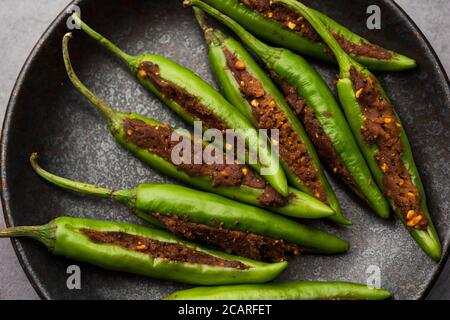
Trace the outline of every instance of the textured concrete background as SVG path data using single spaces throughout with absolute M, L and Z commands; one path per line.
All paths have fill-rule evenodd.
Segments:
M 3 61 L 0 65 L 0 118 L 3 118 L 8 99 L 16 78 L 26 58 L 39 37 L 57 14 L 68 4 L 69 0 L 1 0 L 0 5 L 0 57 Z M 450 56 L 449 37 L 447 31 L 450 27 L 448 16 L 450 12 L 450 2 L 446 0 L 396 0 L 421 28 L 437 52 L 448 73 L 450 73 Z M 38 297 L 30 285 L 15 256 L 9 240 L 0 240 L 0 299 L 37 299 Z M 450 264 L 448 264 L 431 294 L 431 298 L 442 299 L 450 299 Z M 4 226 L 3 215 L 0 219 L 0 227 Z

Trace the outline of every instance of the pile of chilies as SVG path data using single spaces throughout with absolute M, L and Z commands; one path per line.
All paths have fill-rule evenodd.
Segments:
M 220 164 L 200 164 L 174 163 L 171 156 L 176 144 L 170 138 L 178 129 L 137 114 L 118 112 L 86 88 L 72 69 L 68 46 L 72 34 L 65 34 L 63 41 L 63 56 L 68 75 L 75 87 L 100 111 L 116 141 L 145 163 L 164 174 L 196 189 L 175 185 L 146 183 L 129 190 L 115 191 L 59 177 L 42 169 L 37 162 L 37 154 L 31 155 L 31 164 L 38 175 L 57 186 L 73 191 L 114 200 L 127 205 L 134 214 L 158 227 L 154 229 L 129 224 L 60 217 L 43 226 L 10 228 L 0 231 L 0 237 L 32 237 L 46 245 L 53 253 L 111 269 L 197 285 L 217 285 L 213 287 L 201 287 L 172 294 L 169 299 L 384 299 L 391 297 L 388 291 L 345 282 L 303 282 L 262 285 L 277 277 L 287 266 L 287 256 L 304 253 L 335 254 L 346 252 L 350 244 L 335 236 L 303 225 L 288 218 L 315 219 L 327 218 L 339 224 L 352 225 L 342 212 L 336 197 L 323 171 L 322 164 L 368 204 L 379 217 L 387 219 L 393 210 L 423 250 L 436 261 L 441 258 L 441 246 L 426 205 L 425 195 L 402 124 L 379 82 L 368 70 L 397 71 L 415 67 L 415 61 L 367 41 L 326 16 L 294 0 L 184 0 L 185 6 L 193 6 L 195 15 L 207 42 L 212 70 L 222 90 L 223 96 L 191 71 L 164 57 L 156 55 L 130 56 L 85 24 L 77 15 L 73 16 L 83 31 L 123 61 L 143 86 L 155 94 L 169 107 L 190 124 L 200 120 L 206 129 L 243 129 L 254 133 L 255 144 L 246 144 L 247 151 L 259 154 L 261 161 L 256 164 L 245 161 Z M 340 105 L 323 79 L 304 59 L 292 51 L 339 64 L 340 74 L 337 84 Z M 279 135 L 277 143 L 280 165 L 276 168 L 270 142 L 255 129 L 278 129 Z M 208 24 L 205 12 L 230 28 L 244 44 Z M 184 130 L 183 137 L 194 146 L 195 137 Z M 270 41 L 284 48 L 273 48 L 254 37 Z M 201 151 L 211 147 L 211 142 L 200 142 Z M 243 44 L 258 57 L 261 65 L 246 51 Z M 271 173 L 263 175 L 263 169 Z

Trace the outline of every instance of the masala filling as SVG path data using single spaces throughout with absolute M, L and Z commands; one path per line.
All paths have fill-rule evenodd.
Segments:
M 212 227 L 207 225 L 190 222 L 187 217 L 181 218 L 177 216 L 167 216 L 160 214 L 154 214 L 153 216 L 163 223 L 167 229 L 175 235 L 184 237 L 190 240 L 213 246 L 218 248 L 227 253 L 262 261 L 277 262 L 287 260 L 288 255 L 299 255 L 301 251 L 299 245 L 288 243 L 283 240 L 278 240 L 247 232 L 236 231 L 222 228 L 218 222 L 219 227 Z
M 265 17 L 279 22 L 283 28 L 296 32 L 302 37 L 314 42 L 323 42 L 320 36 L 305 18 L 294 10 L 282 4 L 274 4 L 269 0 L 239 0 L 247 7 L 256 11 Z M 342 47 L 348 54 L 373 58 L 380 60 L 388 60 L 393 57 L 392 53 L 380 46 L 361 40 L 360 44 L 352 42 L 341 35 L 332 31 L 332 34 Z M 332 54 L 328 48 L 327 53 Z
M 350 70 L 351 79 L 356 91 L 356 97 L 361 107 L 364 119 L 364 123 L 361 129 L 366 144 L 371 145 L 376 145 L 379 150 L 375 156 L 375 160 L 384 175 L 382 183 L 386 195 L 390 200 L 394 207 L 399 210 L 405 219 L 408 227 L 423 230 L 427 229 L 429 222 L 427 218 L 424 214 L 420 204 L 420 196 L 418 191 L 412 180 L 411 176 L 402 159 L 403 147 L 401 140 L 402 129 L 392 105 L 388 100 L 383 97 L 383 93 L 378 86 L 376 80 L 373 76 L 366 76 L 353 67 Z
M 238 164 L 226 164 L 226 158 L 225 154 L 221 164 L 193 164 L 195 153 L 194 142 L 191 138 L 191 155 L 184 154 L 180 155 L 182 159 L 186 159 L 185 163 L 175 164 L 172 161 L 172 152 L 179 142 L 171 139 L 174 130 L 167 125 L 154 126 L 138 119 L 126 118 L 123 123 L 126 141 L 150 152 L 173 164 L 179 170 L 184 172 L 192 177 L 210 177 L 212 187 L 227 186 L 239 186 L 243 185 L 265 191 L 257 198 L 262 205 L 270 207 L 281 207 L 287 205 L 289 199 L 280 195 L 264 180 L 251 168 L 246 165 Z M 203 148 L 207 147 L 204 144 Z
M 238 269 L 248 269 L 250 267 L 238 261 L 227 260 L 215 257 L 206 253 L 189 248 L 181 244 L 164 242 L 150 239 L 144 237 L 121 232 L 107 232 L 88 229 L 80 229 L 81 232 L 88 237 L 93 242 L 99 244 L 111 244 L 128 250 L 145 254 L 155 259 L 160 259 L 183 263 L 197 264 Z
M 138 77 L 150 80 L 162 96 L 177 103 L 184 111 L 191 115 L 194 120 L 198 121 L 202 121 L 203 125 L 209 128 L 215 128 L 224 131 L 228 128 L 227 124 L 216 116 L 216 115 L 203 105 L 197 97 L 191 95 L 184 89 L 162 78 L 160 74 L 159 66 L 151 62 L 147 61 L 141 63 L 138 72 Z
M 286 101 L 291 108 L 304 125 L 306 131 L 314 145 L 319 155 L 320 159 L 324 162 L 328 169 L 338 176 L 356 193 L 361 197 L 365 198 L 345 165 L 335 149 L 329 136 L 324 132 L 318 119 L 317 118 L 313 109 L 307 106 L 306 102 L 298 92 L 298 89 L 276 73 L 272 71 L 270 75 L 278 85 L 284 95 Z M 332 117 L 332 114 L 327 114 L 326 117 Z
M 278 106 L 276 102 L 264 89 L 260 81 L 248 72 L 244 62 L 238 59 L 238 57 L 225 48 L 224 53 L 227 60 L 227 64 L 238 84 L 241 92 L 245 97 L 252 109 L 252 113 L 259 129 L 279 129 L 279 141 L 274 141 L 279 144 L 279 152 L 282 159 L 287 165 L 291 172 L 295 174 L 300 180 L 314 196 L 323 202 L 327 203 L 327 196 L 320 179 L 319 174 L 312 161 L 305 146 L 282 109 Z

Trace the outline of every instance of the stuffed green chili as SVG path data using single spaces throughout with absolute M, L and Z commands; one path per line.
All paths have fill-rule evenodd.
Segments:
M 203 190 L 219 194 L 232 199 L 265 208 L 278 213 L 299 218 L 314 219 L 328 217 L 335 214 L 333 210 L 315 198 L 293 188 L 289 189 L 290 196 L 284 197 L 278 193 L 250 167 L 240 164 L 228 164 L 224 156 L 221 163 L 209 163 L 193 164 L 194 154 L 190 155 L 192 164 L 186 163 L 173 163 L 172 154 L 181 140 L 189 142 L 191 154 L 196 149 L 194 137 L 188 132 L 182 131 L 151 119 L 135 114 L 122 113 L 117 111 L 90 91 L 80 80 L 73 69 L 70 59 L 68 47 L 69 35 L 63 39 L 63 56 L 68 76 L 74 85 L 100 112 L 107 121 L 109 129 L 117 142 L 151 167 L 171 177 Z M 198 142 L 202 148 L 202 154 L 212 147 L 218 155 L 219 150 L 210 144 Z M 180 138 L 174 142 L 171 137 Z
M 141 184 L 133 189 L 116 191 L 74 181 L 51 174 L 40 167 L 37 162 L 37 154 L 32 154 L 30 161 L 37 174 L 53 184 L 65 189 L 80 193 L 113 200 L 125 204 L 139 217 L 159 227 L 167 229 L 177 235 L 218 247 L 224 251 L 258 260 L 273 261 L 284 260 L 290 254 L 297 255 L 303 252 L 331 254 L 344 252 L 348 250 L 349 244 L 345 241 L 328 233 L 307 227 L 286 218 L 255 207 L 239 203 L 217 195 L 199 191 L 176 185 L 164 184 Z
M 375 76 L 348 55 L 346 53 L 314 12 L 295 0 L 272 0 L 276 2 L 280 2 L 299 12 L 307 19 L 333 51 L 339 64 L 340 70 L 340 78 L 337 83 L 338 92 L 343 107 L 354 134 L 379 186 L 383 190 L 393 209 L 422 249 L 434 260 L 439 260 L 441 256 L 441 244 L 427 207 L 424 189 L 417 169 L 406 133 L 392 104 Z
M 337 199 L 324 173 L 315 150 L 302 125 L 286 103 L 282 95 L 245 49 L 234 39 L 226 36 L 220 31 L 206 26 L 202 12 L 197 9 L 196 14 L 198 19 L 204 30 L 209 47 L 209 59 L 214 73 L 223 91 L 225 97 L 245 115 L 258 129 L 278 129 L 278 138 L 271 137 L 272 142 L 278 145 L 280 156 L 280 160 L 290 184 L 296 188 L 313 196 L 325 203 L 330 205 L 337 214 L 330 219 L 343 224 L 352 224 L 343 215 Z
M 384 300 L 391 297 L 391 293 L 385 290 L 381 289 L 370 288 L 366 285 L 358 284 L 347 282 L 292 282 L 288 283 L 267 284 L 259 285 L 240 285 L 205 287 L 199 287 L 176 292 L 165 298 L 165 300 Z
M 270 281 L 279 275 L 287 266 L 287 262 L 281 262 L 270 264 L 254 261 L 204 248 L 195 244 L 180 239 L 164 231 L 131 224 L 66 217 L 60 217 L 43 226 L 28 226 L 0 229 L 0 238 L 11 237 L 28 237 L 39 241 L 47 247 L 53 254 L 98 266 L 106 269 L 132 273 L 159 279 L 199 285 L 209 285 L 251 283 L 262 283 Z
M 265 135 L 259 133 L 245 117 L 239 112 L 209 84 L 191 71 L 171 60 L 161 56 L 151 54 L 135 56 L 130 56 L 85 24 L 75 13 L 73 17 L 84 31 L 101 45 L 121 59 L 146 89 L 150 90 L 175 112 L 186 121 L 190 123 L 201 121 L 204 128 L 218 129 L 224 133 L 228 129 L 235 129 L 235 133 L 246 145 L 250 153 L 255 155 L 257 161 L 249 161 L 249 165 L 253 167 L 258 173 L 262 174 L 272 187 L 283 196 L 288 196 L 289 192 L 285 174 L 279 165 L 276 153 L 271 151 Z M 250 157 L 239 158 L 240 161 L 247 161 Z
M 389 205 L 376 184 L 349 126 L 333 94 L 321 77 L 303 58 L 286 49 L 269 47 L 255 38 L 233 20 L 201 1 L 193 0 L 187 2 L 204 10 L 222 22 L 239 36 L 243 41 L 264 63 L 269 73 L 279 86 L 287 103 L 302 122 L 308 135 L 315 147 L 321 160 L 328 169 L 345 183 L 359 196 L 368 203 L 371 208 L 382 218 L 388 218 L 390 214 Z
M 296 52 L 327 61 L 333 61 L 333 53 L 306 19 L 299 13 L 285 5 L 268 0 L 205 0 L 205 2 L 237 21 L 246 29 L 260 38 Z M 334 38 L 338 40 L 340 45 L 356 60 L 373 70 L 380 71 L 397 71 L 414 68 L 417 64 L 414 60 L 371 43 L 320 12 L 314 11 L 315 13 L 333 34 Z

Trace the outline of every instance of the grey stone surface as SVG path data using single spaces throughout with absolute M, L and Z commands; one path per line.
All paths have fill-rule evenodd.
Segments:
M 3 0 L 0 4 L 0 56 L 2 60 L 0 67 L 0 118 L 3 118 L 6 105 L 16 77 L 28 54 L 39 37 L 55 16 L 64 8 L 68 1 L 64 0 Z M 440 57 L 448 72 L 450 72 L 450 50 L 448 46 L 448 39 L 447 30 L 450 26 L 450 22 L 447 17 L 450 12 L 450 3 L 446 0 L 398 0 L 397 2 L 407 11 L 422 30 L 430 41 Z M 0 299 L 36 299 L 37 296 L 29 284 L 20 266 L 8 240 L 0 240 Z M 436 288 L 432 293 L 432 297 L 450 299 L 449 283 L 450 267 L 446 267 Z M 0 227 L 4 225 L 3 218 L 0 218 Z
M 436 51 L 448 74 L 450 73 L 450 37 L 448 33 L 450 26 L 450 19 L 447 18 L 450 13 L 450 2 L 447 0 L 397 0 L 396 2 L 403 8 L 419 27 Z

